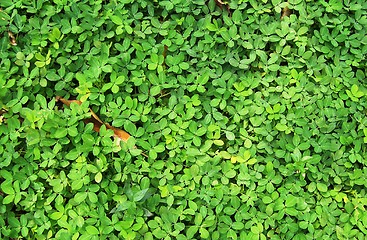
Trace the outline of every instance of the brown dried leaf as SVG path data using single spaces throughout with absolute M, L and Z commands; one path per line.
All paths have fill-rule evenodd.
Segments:
M 90 110 L 92 117 L 84 120 L 85 123 L 93 123 L 93 127 L 94 131 L 99 132 L 102 125 L 105 125 L 107 129 L 109 129 L 113 130 L 114 134 L 115 137 L 125 142 L 130 138 L 130 134 L 129 134 L 123 130 L 116 128 L 106 123 L 102 123 L 104 122 L 90 109 Z M 56 101 L 60 101 L 69 107 L 72 102 L 73 102 L 81 106 L 82 102 L 78 100 L 68 100 L 63 98 L 59 96 L 56 96 Z
M 130 135 L 125 131 L 114 127 L 106 123 L 105 122 L 106 128 L 110 129 L 114 131 L 114 135 L 125 142 L 127 142 L 130 137 Z
M 290 10 L 287 6 L 282 9 L 281 19 L 280 17 L 281 21 L 285 16 L 290 16 L 292 12 L 292 10 Z
M 224 6 L 225 6 L 229 14 L 230 17 L 231 15 L 231 13 L 228 2 L 224 2 L 221 0 L 215 0 L 216 5 L 220 8 L 222 9 L 224 4 Z
M 82 103 L 81 101 L 77 100 L 68 100 L 63 98 L 59 96 L 56 96 L 56 102 L 60 101 L 64 104 L 68 106 L 71 106 L 69 105 L 73 102 L 79 105 L 83 104 Z
M 16 46 L 17 44 L 16 39 L 14 35 L 11 31 L 8 31 L 9 40 L 11 45 Z
M 93 109 L 90 109 L 91 114 L 93 118 L 93 119 L 97 120 L 100 124 L 104 124 L 100 118 L 91 110 Z
M 226 3 L 220 0 L 215 0 L 216 4 L 220 7 L 222 7 L 222 5 L 226 5 Z
M 166 66 L 166 61 L 165 63 L 168 49 L 168 46 L 166 45 L 164 45 L 163 54 L 162 52 L 163 57 L 163 61 L 162 66 Z
M 1 124 L 6 121 L 6 120 L 3 115 L 4 114 L 7 112 L 5 109 L 0 109 L 0 124 Z
M 103 124 L 103 123 L 100 122 L 94 118 L 87 118 L 89 119 L 84 119 L 84 123 L 86 124 L 91 123 L 93 123 L 93 130 L 97 132 L 100 132 L 100 129 Z

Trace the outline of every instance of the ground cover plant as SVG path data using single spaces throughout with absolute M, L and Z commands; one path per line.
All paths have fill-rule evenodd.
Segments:
M 93 1 L 89 0 L 19 1 L 2 0 L 0 14 L 0 177 L 0 239 L 363 239 L 367 234 L 367 114 L 366 62 L 367 44 L 367 2 L 363 0 L 288 0 L 242 0 L 225 2 L 220 0 L 164 0 L 160 1 L 134 0 Z M 118 138 L 117 130 L 128 132 L 124 138 Z

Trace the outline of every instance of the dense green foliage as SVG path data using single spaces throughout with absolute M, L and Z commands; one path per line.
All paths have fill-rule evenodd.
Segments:
M 0 238 L 51 239 L 351 239 L 363 239 L 367 232 L 367 95 L 366 80 L 367 26 L 367 2 L 363 0 L 288 0 L 241 0 L 224 3 L 220 1 L 188 0 L 88 0 L 18 1 L 2 0 L 0 15 L 0 126 Z M 90 117 L 89 106 L 107 123 L 127 131 L 134 137 L 119 147 L 114 143 L 112 131 L 102 127 L 99 133 L 93 131 L 92 123 L 86 124 L 81 120 Z M 71 99 L 82 99 L 83 105 L 71 104 L 70 109 L 55 102 L 56 95 Z M 287 5 L 293 14 L 281 14 Z

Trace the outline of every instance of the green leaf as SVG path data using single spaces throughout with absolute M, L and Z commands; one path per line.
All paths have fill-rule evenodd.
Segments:
M 135 125 L 136 124 L 134 124 L 131 122 L 127 120 L 128 121 L 125 121 L 124 125 L 124 129 L 132 135 L 135 136 L 137 129 Z
M 45 66 L 47 64 L 44 62 L 36 61 L 35 64 L 38 68 L 41 68 Z
M 183 70 L 185 70 L 189 69 L 190 65 L 186 62 L 181 62 L 179 65 L 179 67 Z
M 217 26 L 213 25 L 215 24 L 210 23 L 207 25 L 207 29 L 210 31 L 217 31 L 218 30 Z
M 201 227 L 199 230 L 200 236 L 201 238 L 206 239 L 210 237 L 210 235 L 209 231 L 204 228 Z
M 307 26 L 303 26 L 300 28 L 299 29 L 297 33 L 298 35 L 302 35 L 306 33 L 308 31 L 308 27 Z
M 232 228 L 236 230 L 241 230 L 246 226 L 241 222 L 233 222 L 232 224 Z
M 158 239 L 162 239 L 166 237 L 167 235 L 167 233 L 160 228 L 157 228 L 153 230 L 153 235 Z
M 87 192 L 79 192 L 75 194 L 74 199 L 77 203 L 81 203 L 82 202 L 87 198 L 88 194 Z
M 7 196 L 3 198 L 2 204 L 6 205 L 12 203 L 14 201 L 15 195 L 13 194 L 9 195 L 7 195 Z
M 262 200 L 265 204 L 269 204 L 270 203 L 273 201 L 271 197 L 267 196 L 264 196 Z
M 286 213 L 291 216 L 298 216 L 299 214 L 299 213 L 296 209 L 292 208 L 286 208 Z
M 199 149 L 195 148 L 188 148 L 186 154 L 187 152 L 187 155 L 191 156 L 195 156 L 202 155 Z
M 135 148 L 131 149 L 128 151 L 130 152 L 132 156 L 138 156 L 142 154 L 142 150 Z
M 213 143 L 218 146 L 223 146 L 224 144 L 225 143 L 221 140 L 214 140 Z
M 122 19 L 118 16 L 112 15 L 111 17 L 110 15 L 110 19 L 113 20 L 111 21 L 117 25 L 122 25 L 123 23 Z
M 298 198 L 292 195 L 287 195 L 286 198 L 285 206 L 288 207 L 292 207 L 296 205 L 298 201 Z
M 128 95 L 125 99 L 125 103 L 128 108 L 131 109 L 133 108 L 134 104 L 133 99 L 129 96 Z
M 62 138 L 66 136 L 68 132 L 68 129 L 64 128 L 59 128 L 55 131 L 54 136 L 54 137 L 58 139 Z
M 232 19 L 235 24 L 240 24 L 242 20 L 242 11 L 239 10 L 239 9 L 236 9 L 234 12 L 233 10 Z
M 150 90 L 150 92 L 151 96 L 155 96 L 159 94 L 160 94 L 161 89 L 160 86 L 153 86 Z
M 318 190 L 321 192 L 327 192 L 328 188 L 327 188 L 326 184 L 318 182 L 316 185 Z
M 103 177 L 101 172 L 99 172 L 95 175 L 94 180 L 95 178 L 95 182 L 100 183 L 101 182 Z
M 11 194 L 15 194 L 14 187 L 13 189 L 12 181 L 6 180 L 8 181 L 4 181 L 0 186 L 1 186 L 1 190 L 6 194 L 10 195 Z
M 254 116 L 256 117 L 251 117 L 250 120 L 251 124 L 255 127 L 256 127 L 260 126 L 263 122 L 264 119 L 260 116 Z
M 276 125 L 276 129 L 280 131 L 286 131 L 288 128 L 286 125 L 279 123 Z
M 197 226 L 192 226 L 188 228 L 187 233 L 186 235 L 188 239 L 192 239 L 194 235 L 198 232 L 199 227 Z
M 74 180 L 71 185 L 72 190 L 80 190 L 78 189 L 82 188 L 83 184 L 83 180 L 81 179 L 76 179 L 78 180 Z
M 46 109 L 47 109 L 47 102 L 45 97 L 39 94 L 37 94 L 36 99 L 39 104 L 40 104 L 41 108 Z
M 281 67 L 277 64 L 271 64 L 268 68 L 269 70 L 275 72 L 279 70 L 280 68 Z
M 284 56 L 289 54 L 290 53 L 291 47 L 288 45 L 286 45 L 283 49 L 281 54 Z
M 86 232 L 91 235 L 98 235 L 99 233 L 98 229 L 96 227 L 92 226 L 86 226 Z
M 136 202 L 137 202 L 143 199 L 144 197 L 147 193 L 149 189 L 150 188 L 146 188 L 146 189 L 141 190 L 134 194 L 134 199 L 132 199 Z
M 93 203 L 97 203 L 98 201 L 98 196 L 93 192 L 88 192 L 88 196 L 89 200 Z
M 234 170 L 232 169 L 230 170 L 226 172 L 225 171 L 225 176 L 228 178 L 234 178 L 236 176 L 237 172 Z
M 34 129 L 29 129 L 29 132 L 28 130 L 27 135 L 28 145 L 34 145 L 39 143 L 41 139 L 40 140 L 40 136 L 39 131 L 38 131 Z
M 65 213 L 61 212 L 54 212 L 49 215 L 50 219 L 55 220 L 56 220 L 60 219 L 63 215 Z
M 73 149 L 65 155 L 65 158 L 69 160 L 75 160 L 80 154 L 77 149 Z
M 227 131 L 226 134 L 226 138 L 229 140 L 235 140 L 235 136 L 233 132 L 231 132 Z
M 8 7 L 12 5 L 13 5 L 13 1 L 9 0 L 4 0 L 1 2 L 1 6 L 4 7 Z

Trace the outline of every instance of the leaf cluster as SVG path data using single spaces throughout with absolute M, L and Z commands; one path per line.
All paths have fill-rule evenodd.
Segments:
M 1 1 L 0 23 L 0 81 L 0 238 L 61 239 L 330 239 L 363 238 L 367 233 L 366 199 L 367 153 L 367 87 L 366 83 L 367 23 L 365 1 L 251 0 L 233 1 L 173 0 L 67 1 L 32 1 Z M 133 137 L 119 147 L 113 140 L 114 128 L 123 129 Z M 98 134 L 85 119 L 91 119 L 91 112 L 103 118 Z M 54 96 L 80 100 L 81 104 L 71 104 L 67 107 L 57 103 Z

